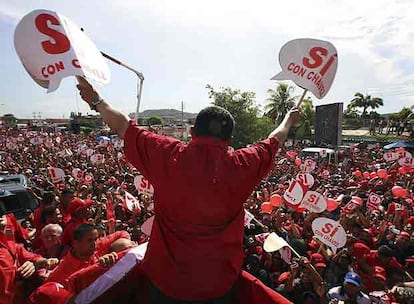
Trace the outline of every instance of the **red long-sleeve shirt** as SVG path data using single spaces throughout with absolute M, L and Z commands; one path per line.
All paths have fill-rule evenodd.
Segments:
M 9 241 L 4 234 L 0 234 L 0 304 L 8 304 L 12 303 L 16 292 L 17 269 L 28 260 L 34 262 L 42 257 L 41 256 L 28 251 L 20 244 L 18 244 L 13 241 Z
M 222 296 L 230 290 L 239 276 L 243 260 L 242 246 L 244 215 L 243 204 L 256 186 L 273 166 L 278 144 L 277 138 L 267 139 L 248 148 L 233 151 L 229 150 L 228 143 L 208 137 L 195 138 L 187 145 L 175 139 L 148 132 L 131 123 L 125 134 L 125 154 L 130 163 L 138 169 L 150 182 L 154 187 L 157 202 L 155 206 L 155 217 L 148 249 L 142 265 L 144 271 L 158 289 L 170 297 L 182 300 L 200 300 Z

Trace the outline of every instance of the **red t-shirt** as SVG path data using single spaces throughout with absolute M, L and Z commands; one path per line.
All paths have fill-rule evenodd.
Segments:
M 144 271 L 158 289 L 170 297 L 182 300 L 199 300 L 218 297 L 229 291 L 239 275 L 243 260 L 243 251 L 242 247 L 244 214 L 243 205 L 255 187 L 272 168 L 278 147 L 278 140 L 274 138 L 267 139 L 248 148 L 233 151 L 229 150 L 227 143 L 208 137 L 193 138 L 188 145 L 174 139 L 152 133 L 131 124 L 125 134 L 125 154 L 130 163 L 144 175 L 154 187 L 156 196 L 155 217 L 148 249 L 142 265 Z
M 379 266 L 383 268 L 387 271 L 393 268 L 404 269 L 402 265 L 397 261 L 395 257 L 392 257 L 389 263 L 385 264 L 384 264 L 379 260 L 377 251 L 372 251 L 369 253 L 364 255 L 363 257 L 371 268 L 374 269 L 375 266 Z

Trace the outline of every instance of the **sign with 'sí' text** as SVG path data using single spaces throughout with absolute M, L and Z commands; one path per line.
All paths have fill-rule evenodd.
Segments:
M 291 80 L 297 85 L 312 92 L 319 99 L 323 98 L 328 92 L 333 82 L 336 73 L 338 61 L 336 48 L 328 41 L 304 38 L 292 40 L 285 44 L 280 51 L 279 56 L 279 62 L 283 71 L 270 79 L 275 80 Z

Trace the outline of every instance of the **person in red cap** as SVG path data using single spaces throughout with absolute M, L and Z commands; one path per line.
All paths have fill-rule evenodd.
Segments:
M 243 237 L 244 211 L 243 204 L 255 188 L 273 167 L 276 153 L 280 144 L 284 142 L 291 126 L 297 124 L 300 120 L 299 109 L 289 111 L 280 126 L 270 134 L 268 139 L 257 143 L 248 148 L 232 151 L 229 147 L 234 127 L 234 119 L 228 111 L 219 107 L 208 107 L 198 114 L 192 133 L 192 141 L 187 145 L 176 139 L 155 134 L 141 128 L 122 114 L 111 107 L 84 78 L 78 77 L 80 94 L 85 101 L 102 115 L 103 119 L 125 142 L 125 155 L 129 162 L 145 176 L 156 190 L 155 218 L 147 253 L 141 266 L 152 283 L 150 287 L 152 303 L 184 301 L 211 300 L 219 298 L 225 303 L 231 303 L 237 281 L 240 277 L 243 260 L 242 241 Z
M 64 246 L 71 247 L 73 242 L 73 238 L 74 232 L 78 226 L 82 224 L 87 223 L 88 217 L 90 216 L 90 212 L 89 208 L 94 202 L 90 200 L 83 200 L 79 198 L 74 198 L 69 204 L 67 211 L 71 216 L 71 219 L 65 228 L 62 239 L 62 243 Z
M 0 215 L 0 304 L 20 303 L 22 294 L 15 295 L 18 293 L 18 285 L 17 287 L 18 280 L 23 280 L 29 278 L 35 273 L 36 269 L 46 268 L 47 269 L 53 269 L 58 264 L 59 260 L 57 259 L 46 259 L 39 255 L 28 251 L 24 248 L 22 244 L 16 244 L 13 240 L 9 240 L 3 232 L 7 224 L 7 219 L 6 215 Z

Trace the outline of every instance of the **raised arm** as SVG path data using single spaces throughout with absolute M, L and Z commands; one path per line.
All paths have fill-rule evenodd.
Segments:
M 118 134 L 122 139 L 128 127 L 128 119 L 126 116 L 115 109 L 108 103 L 104 101 L 95 88 L 83 77 L 77 76 L 78 83 L 77 88 L 79 89 L 82 99 L 86 101 L 91 107 L 95 104 L 96 111 L 102 115 L 103 121 L 109 125 L 110 129 Z
M 300 121 L 300 112 L 298 108 L 293 108 L 287 113 L 285 117 L 281 123 L 275 130 L 271 132 L 268 138 L 275 137 L 279 140 L 279 146 L 283 145 L 283 144 L 286 139 L 288 135 L 289 129 L 293 126 L 297 125 Z

